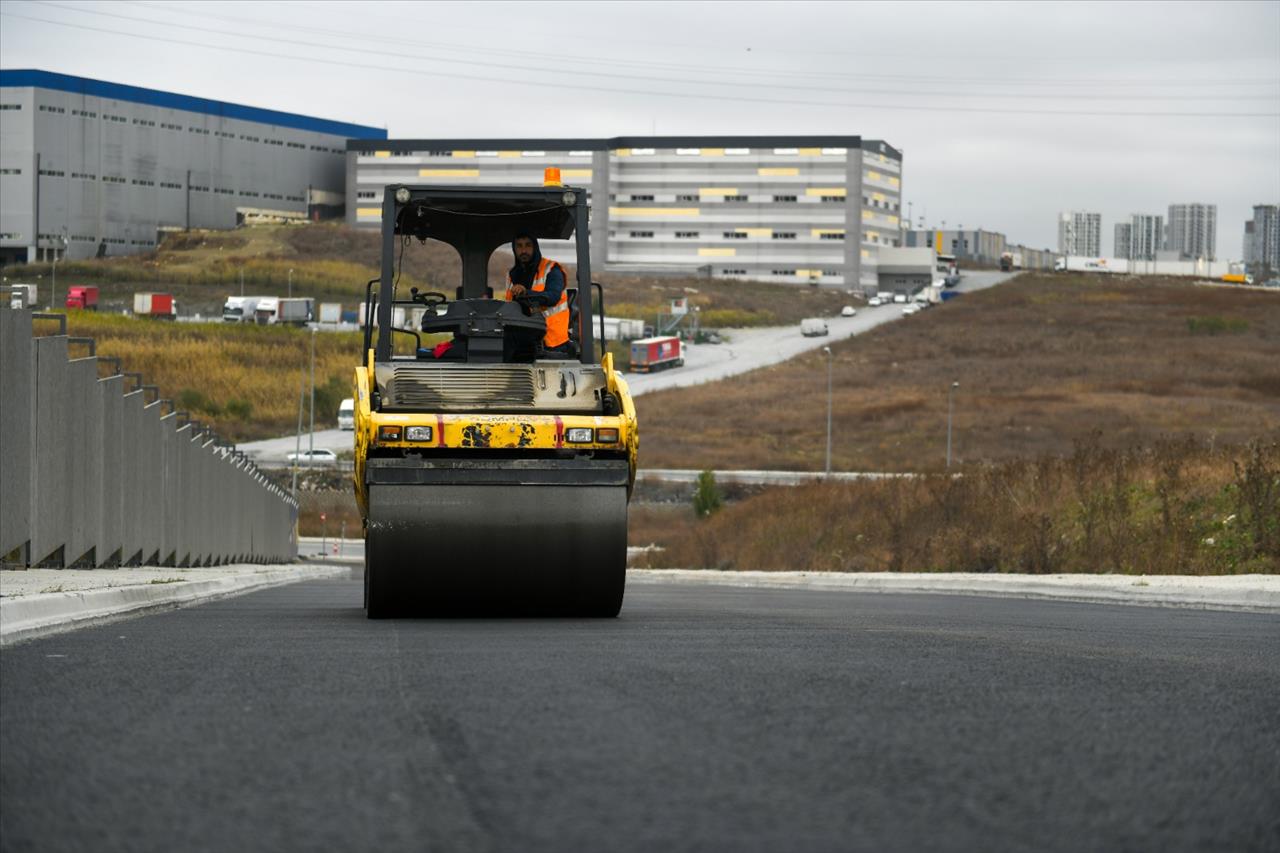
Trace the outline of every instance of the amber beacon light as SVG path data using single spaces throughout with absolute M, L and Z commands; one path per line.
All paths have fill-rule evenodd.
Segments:
M 556 167 L 547 167 L 544 171 L 544 186 L 553 187 L 562 186 L 561 175 L 561 170 Z

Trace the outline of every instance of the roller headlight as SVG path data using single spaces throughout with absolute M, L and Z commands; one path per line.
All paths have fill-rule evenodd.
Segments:
M 433 436 L 433 427 L 429 426 L 408 426 L 405 431 L 405 440 L 412 442 L 428 442 L 432 440 Z
M 396 201 L 401 204 L 407 204 L 410 199 L 410 192 L 406 187 L 402 187 L 396 190 L 395 197 Z
M 570 443 L 591 443 L 593 439 L 593 430 L 590 428 L 571 428 L 566 431 L 566 441 Z

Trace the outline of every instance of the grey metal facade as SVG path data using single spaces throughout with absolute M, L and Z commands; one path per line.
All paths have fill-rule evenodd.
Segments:
M 932 247 L 938 254 L 953 255 L 962 267 L 966 261 L 989 265 L 996 265 L 1007 248 L 1007 238 L 1003 233 L 986 231 L 982 229 L 918 229 L 905 232 L 905 247 Z
M 880 246 L 899 246 L 903 155 L 886 143 L 853 136 L 761 137 L 697 137 L 574 139 L 351 140 L 347 145 L 347 223 L 360 227 L 378 227 L 384 186 L 393 184 L 540 185 L 546 167 L 559 167 L 564 184 L 587 188 L 591 207 L 593 268 L 619 272 L 663 272 L 875 289 L 875 255 Z M 549 255 L 568 247 L 548 246 Z
M 0 263 L 126 254 L 150 250 L 164 231 L 188 228 L 232 228 L 244 211 L 267 211 L 280 216 L 303 218 L 318 205 L 339 206 L 345 182 L 346 138 L 385 135 L 385 130 L 45 72 L 0 71 Z

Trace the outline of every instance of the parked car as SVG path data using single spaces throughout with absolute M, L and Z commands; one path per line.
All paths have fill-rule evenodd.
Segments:
M 340 430 L 354 430 L 354 398 L 346 398 L 341 403 L 338 411 L 337 418 L 338 426 Z
M 852 306 L 844 306 L 841 311 L 841 316 L 846 317 L 850 317 L 855 316 L 856 312 Z
M 903 316 L 909 316 L 919 312 L 922 309 L 918 303 L 912 303 L 905 306 L 902 310 Z
M 883 301 L 879 296 L 874 296 L 869 299 L 868 304 L 869 307 L 878 307 L 885 303 Z
M 326 449 L 303 450 L 297 453 L 290 453 L 287 457 L 288 462 L 300 465 L 331 465 L 337 463 L 337 455 L 332 450 Z
M 896 292 L 893 298 L 893 302 L 896 304 L 904 304 L 908 302 L 908 298 L 906 293 L 900 292 Z

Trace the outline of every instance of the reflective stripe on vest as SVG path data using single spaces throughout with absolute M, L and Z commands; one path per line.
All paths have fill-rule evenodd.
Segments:
M 559 300 L 555 305 L 548 308 L 539 308 L 535 306 L 532 310 L 539 312 L 545 318 L 547 329 L 544 338 L 544 346 L 551 348 L 566 343 L 569 339 L 568 279 L 566 271 L 559 263 L 544 257 L 540 262 L 536 275 L 529 289 L 534 292 L 541 292 L 545 290 L 547 276 L 552 268 L 559 268 L 564 281 L 564 287 Z M 509 302 L 512 298 L 511 289 L 513 285 L 508 272 L 506 298 Z

